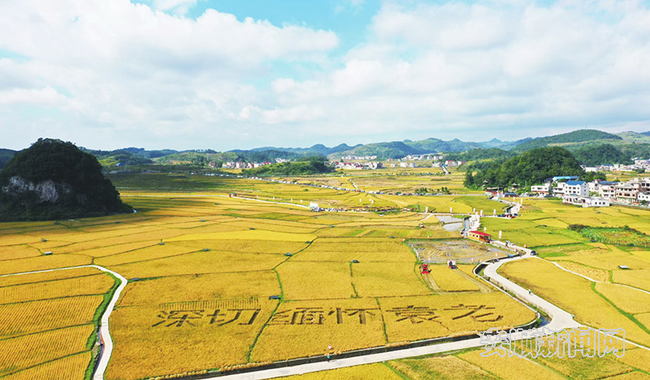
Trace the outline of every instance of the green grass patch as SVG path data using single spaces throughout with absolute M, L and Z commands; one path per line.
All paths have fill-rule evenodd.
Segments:
M 650 247 L 650 236 L 627 226 L 621 227 L 593 227 L 576 224 L 574 224 L 567 227 L 571 230 L 579 232 L 584 237 L 591 240 L 593 242 L 598 242 L 615 245 L 623 246 L 646 247 Z

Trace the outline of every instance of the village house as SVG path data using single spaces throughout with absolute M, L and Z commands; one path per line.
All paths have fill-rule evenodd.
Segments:
M 564 195 L 575 195 L 583 197 L 587 197 L 589 194 L 589 189 L 588 184 L 584 181 L 578 181 L 570 180 L 565 183 L 564 190 Z
M 615 188 L 615 198 L 620 201 L 631 202 L 636 202 L 639 191 L 639 183 L 631 181 L 626 183 L 618 184 Z
M 566 195 L 562 197 L 563 203 L 567 204 L 578 205 L 584 207 L 610 207 L 610 201 L 609 199 L 594 197 L 588 197 L 573 195 Z
M 551 192 L 553 196 L 562 196 L 565 194 L 565 190 L 566 182 L 558 182 L 560 183 L 556 183 L 554 187 L 552 187 L 552 192 Z
M 637 201 L 640 202 L 644 202 L 650 203 L 650 192 L 639 192 L 637 195 Z
M 551 193 L 551 187 L 550 183 L 545 183 L 547 184 L 536 186 L 531 186 L 531 193 L 532 193 L 540 195 L 550 195 Z
M 491 235 L 484 232 L 476 231 L 469 231 L 467 237 L 470 239 L 486 243 L 490 243 L 491 239 Z
M 616 182 L 610 182 L 604 183 L 604 182 L 599 184 L 598 189 L 598 193 L 601 198 L 612 199 L 616 197 Z

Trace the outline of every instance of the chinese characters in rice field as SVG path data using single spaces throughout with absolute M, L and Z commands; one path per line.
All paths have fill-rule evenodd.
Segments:
M 503 318 L 494 307 L 483 304 L 471 305 L 459 304 L 448 307 L 437 308 L 428 306 L 417 306 L 411 305 L 390 308 L 383 311 L 377 307 L 356 308 L 330 307 L 296 307 L 277 311 L 268 322 L 269 325 L 333 325 L 352 324 L 365 325 L 371 320 L 385 320 L 396 323 L 415 324 L 422 324 L 433 323 L 441 325 L 450 325 L 457 321 L 466 319 L 480 323 L 490 323 L 499 321 Z M 253 324 L 261 312 L 261 306 L 245 307 L 235 307 L 204 309 L 192 309 L 182 308 L 159 311 L 156 316 L 158 320 L 152 327 L 195 327 L 202 325 L 224 326 L 230 324 L 245 325 L 249 326 Z

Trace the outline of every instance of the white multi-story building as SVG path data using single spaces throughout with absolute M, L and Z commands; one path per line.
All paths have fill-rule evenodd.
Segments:
M 637 196 L 639 192 L 639 187 L 640 187 L 638 182 L 629 181 L 625 183 L 620 184 L 615 187 L 615 197 L 620 201 L 625 201 L 632 202 L 637 200 Z
M 612 183 L 613 184 L 600 184 L 598 188 L 598 192 L 600 197 L 610 199 L 615 198 L 616 194 L 616 185 Z
M 548 182 L 547 184 L 536 186 L 531 186 L 531 192 L 534 193 L 542 195 L 546 195 L 550 194 L 551 188 L 550 184 Z
M 561 196 L 565 194 L 565 189 L 566 183 L 564 182 L 558 182 L 555 187 L 552 187 L 552 195 L 557 196 Z
M 589 194 L 589 188 L 588 184 L 584 181 L 567 181 L 564 187 L 564 195 L 575 195 L 583 197 L 587 197 Z
M 637 195 L 637 201 L 640 202 L 644 201 L 649 202 L 650 202 L 650 192 L 645 192 L 647 193 L 641 192 L 640 191 Z

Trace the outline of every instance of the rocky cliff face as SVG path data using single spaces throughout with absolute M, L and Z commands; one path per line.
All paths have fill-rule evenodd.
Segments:
M 19 195 L 28 192 L 34 192 L 40 202 L 45 202 L 54 203 L 60 200 L 64 196 L 70 194 L 71 190 L 70 186 L 64 183 L 58 184 L 51 180 L 47 180 L 39 183 L 34 183 L 26 180 L 18 176 L 14 176 L 9 179 L 8 185 L 2 187 L 2 192 L 3 192 L 9 195 Z

